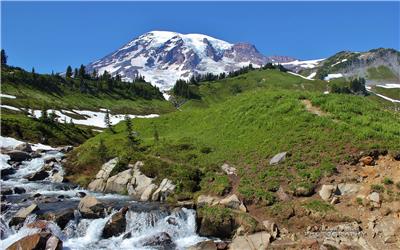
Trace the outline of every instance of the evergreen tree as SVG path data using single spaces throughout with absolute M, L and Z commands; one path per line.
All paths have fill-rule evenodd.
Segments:
M 111 124 L 109 111 L 108 109 L 106 110 L 105 119 L 104 117 L 105 124 L 108 129 L 110 129 L 110 131 L 114 132 L 112 128 L 112 124 Z
M 48 120 L 48 115 L 47 110 L 44 106 L 41 111 L 41 113 L 40 120 L 44 122 L 47 122 Z
M 78 76 L 83 79 L 84 78 L 86 78 L 86 70 L 84 65 L 81 65 L 78 72 Z
M 7 65 L 7 58 L 8 58 L 4 49 L 2 49 L 1 52 L 1 65 Z
M 68 66 L 66 70 L 66 78 L 68 79 L 72 77 L 72 67 L 70 66 Z
M 137 145 L 139 142 L 137 138 L 135 136 L 134 132 L 132 128 L 132 123 L 131 118 L 127 115 L 125 115 L 124 120 L 125 120 L 126 128 L 128 136 L 128 140 L 131 145 Z
M 97 73 L 96 69 L 93 69 L 92 74 L 92 78 L 93 80 L 97 80 Z
M 74 78 L 77 78 L 78 76 L 78 70 L 76 67 L 74 70 Z

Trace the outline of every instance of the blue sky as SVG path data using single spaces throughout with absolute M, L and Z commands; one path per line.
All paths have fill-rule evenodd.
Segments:
M 313 59 L 327 57 L 341 50 L 363 51 L 378 47 L 387 47 L 399 49 L 400 2 L 168 2 L 17 2 L 2 2 L 1 19 L 1 42 L 9 57 L 9 64 L 22 67 L 30 70 L 33 66 L 37 72 L 64 71 L 67 65 L 78 66 L 103 57 L 139 35 L 152 30 L 166 30 L 184 33 L 203 33 L 230 42 L 251 42 L 265 55 L 285 55 L 303 59 Z

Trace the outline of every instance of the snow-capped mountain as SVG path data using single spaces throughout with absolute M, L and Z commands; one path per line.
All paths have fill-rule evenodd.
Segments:
M 256 49 L 254 45 L 243 43 L 232 44 L 206 35 L 198 34 L 182 34 L 174 32 L 164 31 L 151 31 L 140 36 L 131 41 L 116 51 L 108 55 L 101 59 L 89 64 L 86 68 L 90 71 L 96 70 L 101 75 L 105 70 L 113 75 L 119 74 L 125 80 L 131 81 L 139 75 L 144 76 L 145 80 L 159 87 L 163 90 L 170 89 L 175 83 L 177 79 L 188 79 L 194 74 L 201 74 L 210 73 L 219 74 L 223 72 L 230 72 L 238 69 L 251 63 L 255 67 L 263 65 L 268 62 L 285 62 L 294 61 L 294 58 L 282 56 L 267 57 L 263 55 Z

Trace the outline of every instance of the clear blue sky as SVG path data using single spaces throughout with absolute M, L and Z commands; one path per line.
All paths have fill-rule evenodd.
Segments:
M 378 47 L 387 47 L 399 49 L 399 2 L 188 2 L 16 2 L 2 2 L 1 28 L 2 46 L 9 56 L 9 63 L 29 70 L 33 67 L 39 72 L 64 71 L 67 65 L 78 66 L 103 57 L 137 36 L 152 30 L 166 30 L 184 33 L 202 33 L 231 42 L 251 42 L 265 55 L 285 55 L 303 59 L 311 59 L 327 57 L 341 50 L 363 51 Z

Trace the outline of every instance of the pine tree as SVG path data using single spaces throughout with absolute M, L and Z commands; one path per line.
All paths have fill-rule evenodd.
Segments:
M 72 77 L 72 67 L 70 66 L 68 66 L 66 70 L 66 78 L 68 79 Z
M 48 115 L 47 110 L 44 106 L 41 111 L 41 113 L 40 120 L 46 122 L 48 121 Z
M 139 142 L 137 138 L 136 138 L 132 128 L 132 124 L 131 119 L 128 115 L 125 115 L 124 119 L 126 124 L 126 128 L 128 136 L 128 140 L 131 145 L 137 145 Z
M 78 70 L 76 67 L 74 70 L 74 78 L 77 78 L 78 76 Z
M 2 49 L 1 52 L 1 65 L 7 65 L 7 58 L 8 58 L 4 49 Z
M 114 132 L 112 126 L 110 119 L 110 116 L 108 108 L 106 111 L 105 118 L 104 117 L 105 124 L 108 129 L 110 129 L 110 131 Z
M 83 79 L 84 78 L 86 77 L 86 70 L 84 65 L 81 65 L 79 69 L 78 76 Z

